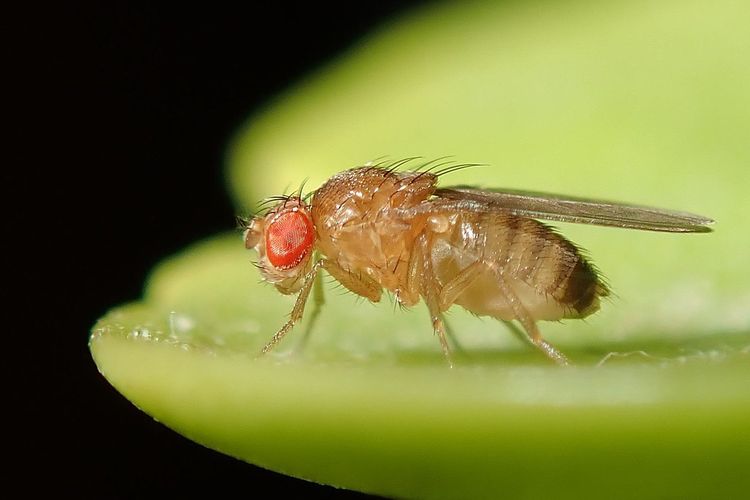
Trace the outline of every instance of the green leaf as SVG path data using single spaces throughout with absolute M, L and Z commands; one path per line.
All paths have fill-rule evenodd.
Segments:
M 159 266 L 150 279 L 143 300 L 113 310 L 94 327 L 90 346 L 98 367 L 113 386 L 150 415 L 197 442 L 258 465 L 314 481 L 390 496 L 435 498 L 554 497 L 740 497 L 750 486 L 745 469 L 750 461 L 750 267 L 746 261 L 750 238 L 746 230 L 750 116 L 750 37 L 746 29 L 750 8 L 741 2 L 516 2 L 447 4 L 418 11 L 364 40 L 355 50 L 283 96 L 237 135 L 230 156 L 231 187 L 241 211 L 248 211 L 261 198 L 298 186 L 305 177 L 311 189 L 334 173 L 384 155 L 394 158 L 456 156 L 454 160 L 489 164 L 444 176 L 443 181 L 530 189 L 618 199 L 704 213 L 717 219 L 716 233 L 705 235 L 668 235 L 567 225 L 559 229 L 588 250 L 618 295 L 589 320 L 540 324 L 543 334 L 577 363 L 572 369 L 560 369 L 506 331 L 502 324 L 454 309 L 447 317 L 461 347 L 454 370 L 446 367 L 423 305 L 402 312 L 387 301 L 374 306 L 328 284 L 325 305 L 309 340 L 301 323 L 270 356 L 255 358 L 258 351 L 285 320 L 294 302 L 262 284 L 238 233 L 197 244 Z

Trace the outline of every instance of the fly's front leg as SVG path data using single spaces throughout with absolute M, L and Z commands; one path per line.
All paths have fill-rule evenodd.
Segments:
M 373 302 L 379 302 L 382 294 L 382 287 L 378 282 L 366 275 L 352 273 L 342 268 L 337 264 L 330 260 L 324 260 L 323 267 L 329 274 L 346 288 L 357 295 L 364 297 Z
M 423 250 L 417 242 L 410 253 L 407 268 L 405 286 L 396 292 L 396 297 L 400 304 L 406 306 L 411 306 L 419 303 L 421 284 L 420 277 L 423 267 L 421 258 Z
M 511 306 L 514 313 L 515 319 L 519 321 L 523 327 L 530 341 L 553 361 L 560 365 L 568 365 L 570 364 L 566 356 L 543 338 L 537 327 L 535 322 L 523 306 L 521 302 L 507 283 L 501 271 L 497 270 L 495 271 L 500 289 L 506 300 Z
M 313 307 L 309 316 L 309 320 L 306 326 L 303 336 L 295 348 L 295 351 L 302 351 L 305 347 L 325 301 L 322 278 L 322 274 L 317 272 L 312 288 L 312 292 Z
M 274 348 L 281 340 L 302 317 L 305 305 L 315 281 L 320 268 L 324 266 L 325 260 L 319 260 L 314 264 L 309 272 L 303 277 L 303 285 L 300 290 L 291 313 L 290 318 L 262 349 L 261 355 L 265 354 Z

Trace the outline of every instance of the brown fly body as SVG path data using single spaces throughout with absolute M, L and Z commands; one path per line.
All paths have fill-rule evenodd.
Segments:
M 426 170 L 400 171 L 393 167 L 365 166 L 338 173 L 313 192 L 309 202 L 300 195 L 277 197 L 271 210 L 250 220 L 245 231 L 245 245 L 258 251 L 260 272 L 284 294 L 299 293 L 289 320 L 262 349 L 269 352 L 301 318 L 313 285 L 323 269 L 351 292 L 378 303 L 385 288 L 401 305 L 410 306 L 425 300 L 435 334 L 450 364 L 450 351 L 442 316 L 454 303 L 476 314 L 520 323 L 532 343 L 558 364 L 568 364 L 567 357 L 541 337 L 536 321 L 586 317 L 597 310 L 608 289 L 595 270 L 574 244 L 537 219 L 669 232 L 708 232 L 712 220 L 697 215 L 641 206 L 533 192 L 437 186 L 441 172 Z

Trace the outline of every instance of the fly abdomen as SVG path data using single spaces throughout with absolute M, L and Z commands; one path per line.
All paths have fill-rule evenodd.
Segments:
M 579 253 L 578 259 L 567 278 L 562 281 L 553 296 L 563 304 L 570 307 L 578 313 L 574 316 L 581 317 L 585 317 L 599 309 L 599 297 L 607 296 L 609 292 L 607 288 L 600 280 L 598 275 L 591 265 Z
M 574 317 L 588 316 L 599 308 L 599 297 L 608 294 L 607 288 L 600 280 L 595 268 L 582 256 L 580 251 L 576 246 L 547 226 L 532 219 L 511 216 L 507 222 L 506 244 L 507 248 L 506 269 L 511 275 L 536 289 L 538 293 L 553 298 L 568 312 L 565 316 Z

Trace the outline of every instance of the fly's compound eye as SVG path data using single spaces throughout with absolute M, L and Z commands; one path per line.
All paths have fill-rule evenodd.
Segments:
M 271 264 L 278 269 L 289 269 L 300 263 L 312 247 L 314 238 L 314 227 L 307 213 L 296 208 L 282 212 L 275 216 L 268 226 L 266 234 L 266 255 Z

